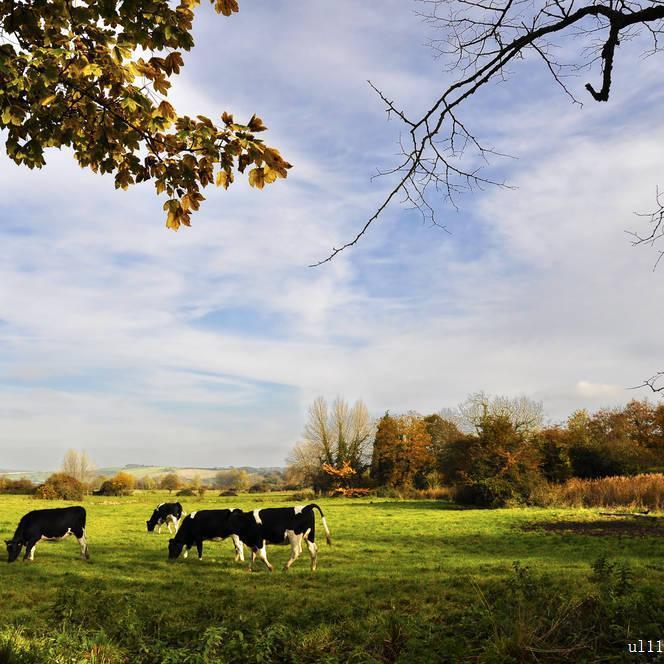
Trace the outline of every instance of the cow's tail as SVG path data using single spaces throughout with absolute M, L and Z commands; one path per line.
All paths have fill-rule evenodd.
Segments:
M 325 532 L 326 540 L 327 544 L 330 545 L 332 544 L 330 531 L 328 526 L 323 512 L 320 507 L 316 504 L 311 504 L 307 505 L 307 509 L 316 509 L 320 513 L 322 520 L 323 527 Z

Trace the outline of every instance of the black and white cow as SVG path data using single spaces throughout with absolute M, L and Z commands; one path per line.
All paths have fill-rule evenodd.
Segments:
M 303 540 L 306 544 L 310 554 L 312 571 L 316 571 L 318 547 L 315 542 L 315 521 L 314 508 L 320 513 L 327 543 L 331 544 L 330 532 L 324 514 L 318 505 L 311 504 L 304 506 L 258 509 L 248 512 L 234 509 L 230 522 L 231 531 L 238 536 L 244 544 L 251 548 L 252 554 L 250 569 L 251 571 L 257 554 L 269 570 L 273 572 L 273 567 L 267 559 L 266 544 L 291 544 L 291 555 L 284 568 L 286 572 L 302 552 Z
M 86 510 L 80 506 L 71 506 L 71 507 L 35 510 L 28 513 L 22 517 L 12 539 L 6 541 L 9 563 L 17 559 L 23 546 L 27 547 L 23 560 L 34 560 L 35 545 L 42 540 L 61 540 L 73 534 L 78 540 L 80 546 L 81 558 L 88 559 L 89 555 L 85 532 L 86 522 Z
M 174 538 L 169 540 L 169 559 L 177 559 L 184 548 L 184 558 L 188 556 L 189 549 L 196 544 L 199 560 L 202 560 L 203 548 L 203 541 L 209 540 L 218 541 L 231 537 L 236 551 L 235 561 L 244 561 L 244 549 L 240 538 L 232 533 L 228 526 L 228 522 L 233 510 L 227 509 L 219 510 L 201 510 L 187 515 L 181 524 Z
M 183 514 L 183 509 L 180 502 L 174 503 L 161 503 L 154 510 L 150 518 L 146 523 L 148 532 L 153 532 L 156 526 L 158 528 L 157 532 L 160 533 L 162 524 L 166 524 L 170 533 L 172 534 L 171 525 L 173 525 L 176 532 L 179 521 Z

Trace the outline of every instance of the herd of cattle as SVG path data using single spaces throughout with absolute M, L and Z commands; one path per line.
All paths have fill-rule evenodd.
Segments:
M 302 552 L 303 543 L 307 546 L 311 559 L 311 570 L 316 570 L 318 548 L 315 542 L 315 509 L 320 513 L 327 543 L 331 544 L 330 532 L 324 514 L 317 504 L 292 507 L 257 509 L 247 512 L 237 509 L 200 510 L 187 515 L 179 503 L 162 503 L 156 507 L 147 523 L 147 532 L 160 531 L 164 523 L 171 534 L 175 531 L 174 537 L 169 540 L 168 557 L 172 560 L 177 559 L 184 550 L 184 558 L 195 544 L 200 560 L 203 553 L 203 542 L 209 540 L 219 541 L 230 537 L 235 547 L 235 561 L 244 561 L 244 544 L 251 549 L 251 570 L 257 555 L 271 572 L 274 568 L 267 559 L 266 544 L 291 544 L 290 558 L 283 569 L 288 570 Z M 86 510 L 80 506 L 31 511 L 22 517 L 12 539 L 6 541 L 9 562 L 15 561 L 25 546 L 24 560 L 34 560 L 35 545 L 42 540 L 60 540 L 74 534 L 80 545 L 82 559 L 89 559 L 89 553 L 86 538 Z

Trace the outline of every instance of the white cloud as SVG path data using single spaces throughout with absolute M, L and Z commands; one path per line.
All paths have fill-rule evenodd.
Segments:
M 383 183 L 368 183 L 369 164 L 391 154 L 396 126 L 384 124 L 381 106 L 362 82 L 369 76 L 416 108 L 440 82 L 409 6 L 393 0 L 388 8 L 367 4 L 323 17 L 324 7 L 291 2 L 265 16 L 260 9 L 240 20 L 257 22 L 255 36 L 275 34 L 270 60 L 257 70 L 255 60 L 266 53 L 243 43 L 245 24 L 224 32 L 223 58 L 219 52 L 217 27 L 199 26 L 199 46 L 188 59 L 185 78 L 173 95 L 178 106 L 214 114 L 225 107 L 242 114 L 260 111 L 272 128 L 269 139 L 297 164 L 287 181 L 258 193 L 240 184 L 228 192 L 211 191 L 192 228 L 174 234 L 164 230 L 161 203 L 147 186 L 116 193 L 110 180 L 80 170 L 66 153 L 54 153 L 42 173 L 25 172 L 2 159 L 0 250 L 0 370 L 2 377 L 2 465 L 55 466 L 67 446 L 88 448 L 99 463 L 148 462 L 209 464 L 280 463 L 299 433 L 307 403 L 319 394 L 364 398 L 374 412 L 407 410 L 434 411 L 478 390 L 541 398 L 553 420 L 578 407 L 594 408 L 637 396 L 618 387 L 634 385 L 658 368 L 661 286 L 648 254 L 632 249 L 624 235 L 642 201 L 647 208 L 663 160 L 655 147 L 664 139 L 655 112 L 637 122 L 616 110 L 629 106 L 638 86 L 630 80 L 630 97 L 612 105 L 611 115 L 624 128 L 608 138 L 594 130 L 603 109 L 580 115 L 543 89 L 542 102 L 529 119 L 519 106 L 497 108 L 484 127 L 523 150 L 521 161 L 506 165 L 517 191 L 492 190 L 466 199 L 466 209 L 449 220 L 452 237 L 414 222 L 411 214 L 390 211 L 358 247 L 316 271 L 305 267 L 355 231 L 379 199 Z M 214 80 L 208 66 L 214 56 L 224 65 Z M 219 87 L 201 85 L 218 79 Z

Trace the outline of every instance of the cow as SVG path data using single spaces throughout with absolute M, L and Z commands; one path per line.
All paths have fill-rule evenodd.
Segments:
M 221 509 L 219 510 L 201 510 L 187 515 L 182 522 L 174 537 L 169 540 L 169 559 L 173 560 L 177 559 L 184 548 L 184 558 L 187 558 L 189 550 L 195 544 L 197 549 L 199 560 L 202 560 L 203 550 L 203 541 L 209 540 L 218 541 L 231 537 L 235 548 L 235 561 L 244 561 L 244 552 L 243 545 L 239 537 L 233 534 L 228 527 L 228 522 L 233 510 L 229 509 Z
M 146 523 L 148 532 L 154 532 L 155 526 L 159 529 L 157 531 L 160 535 L 161 527 L 164 523 L 168 526 L 168 531 L 172 534 L 171 526 L 172 524 L 177 532 L 178 523 L 184 513 L 180 502 L 174 503 L 161 503 L 154 510 L 150 518 Z
M 287 572 L 302 552 L 303 540 L 307 545 L 311 559 L 311 570 L 316 571 L 318 547 L 315 542 L 315 520 L 314 509 L 320 513 L 327 543 L 331 544 L 330 532 L 324 515 L 320 507 L 314 503 L 304 506 L 258 509 L 248 512 L 234 510 L 230 520 L 230 528 L 252 552 L 251 563 L 248 570 L 253 571 L 253 564 L 257 554 L 271 572 L 274 568 L 267 559 L 266 544 L 290 544 L 291 550 L 290 557 L 283 570 Z
M 8 562 L 14 562 L 18 557 L 23 546 L 27 547 L 23 560 L 33 561 L 36 544 L 43 540 L 61 540 L 73 534 L 78 540 L 80 547 L 81 558 L 90 559 L 86 536 L 86 510 L 80 506 L 72 506 L 63 508 L 45 509 L 31 511 L 22 517 L 12 539 L 6 541 L 8 556 Z

